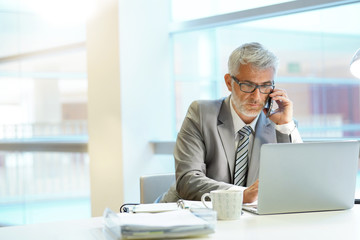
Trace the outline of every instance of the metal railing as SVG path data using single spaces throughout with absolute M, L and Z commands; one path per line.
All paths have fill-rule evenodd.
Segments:
M 46 123 L 10 125 L 0 125 L 0 225 L 12 225 L 33 223 L 49 221 L 90 217 L 90 199 L 89 160 L 87 152 L 87 121 L 70 121 L 62 123 Z

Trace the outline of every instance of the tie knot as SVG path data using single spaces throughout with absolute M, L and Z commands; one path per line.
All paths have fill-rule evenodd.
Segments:
M 243 135 L 244 137 L 245 135 L 248 136 L 251 134 L 252 130 L 253 129 L 249 126 L 244 126 L 243 128 L 239 130 L 239 134 Z

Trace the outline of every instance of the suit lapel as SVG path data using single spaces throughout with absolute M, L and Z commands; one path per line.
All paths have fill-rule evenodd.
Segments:
M 252 152 L 249 166 L 248 179 L 248 183 L 251 184 L 258 178 L 259 165 L 260 157 L 260 149 L 262 144 L 267 143 L 276 143 L 276 135 L 274 127 L 271 121 L 261 112 L 258 121 L 256 125 L 254 142 L 253 143 Z M 228 164 L 231 176 L 233 176 L 234 172 L 235 160 L 235 138 L 234 127 L 230 110 L 230 96 L 225 99 L 221 107 L 218 117 L 218 131 L 221 141 L 222 145 L 224 149 Z
M 230 109 L 230 96 L 224 100 L 224 101 L 221 107 L 218 118 L 218 131 L 225 153 L 230 171 L 231 176 L 233 176 L 234 172 L 235 160 L 235 147 L 234 138 L 235 140 L 234 132 L 234 128 L 231 114 Z

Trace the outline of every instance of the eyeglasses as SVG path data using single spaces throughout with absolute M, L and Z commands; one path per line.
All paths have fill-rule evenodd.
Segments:
M 249 82 L 241 83 L 236 77 L 232 76 L 230 77 L 240 86 L 240 90 L 246 93 L 252 93 L 258 88 L 261 93 L 264 94 L 270 94 L 274 88 L 274 85 L 270 84 L 271 85 L 259 85 L 252 83 Z

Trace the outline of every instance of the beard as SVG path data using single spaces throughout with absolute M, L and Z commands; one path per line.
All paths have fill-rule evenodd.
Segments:
M 260 102 L 257 100 L 249 98 L 247 99 L 242 100 L 233 92 L 231 96 L 231 101 L 233 104 L 235 108 L 238 113 L 242 114 L 247 117 L 255 117 L 259 115 L 263 108 L 265 104 L 265 102 Z M 260 106 L 257 108 L 251 108 L 247 105 L 249 104 L 257 104 Z

